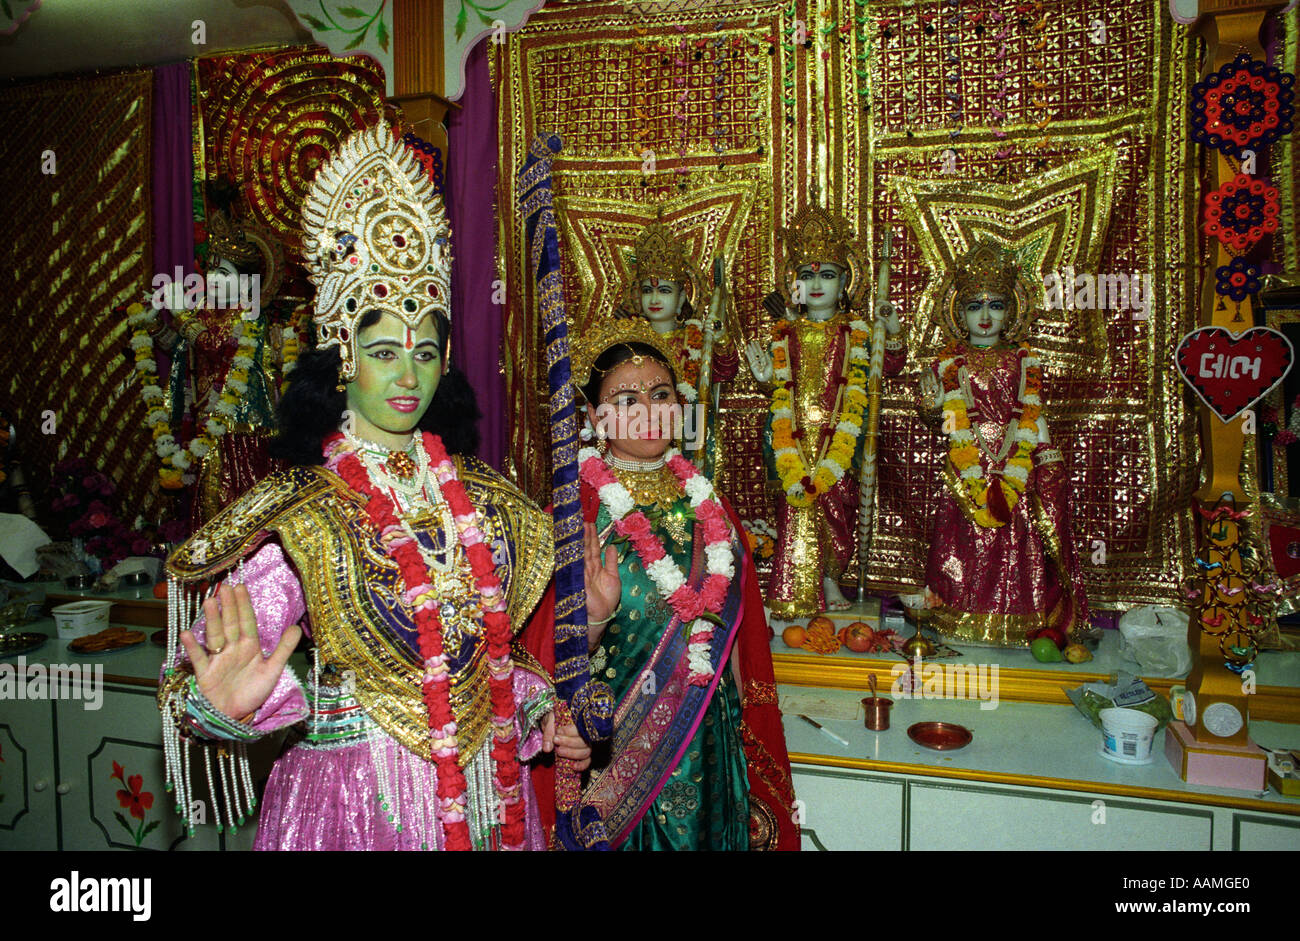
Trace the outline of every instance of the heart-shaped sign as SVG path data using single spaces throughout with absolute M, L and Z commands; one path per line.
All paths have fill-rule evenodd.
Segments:
M 1291 367 L 1294 355 L 1291 343 L 1282 332 L 1266 327 L 1252 327 L 1236 335 L 1221 327 L 1202 327 L 1186 335 L 1176 349 L 1175 362 L 1181 376 L 1193 388 L 1204 403 L 1225 423 L 1239 415 L 1282 381 Z

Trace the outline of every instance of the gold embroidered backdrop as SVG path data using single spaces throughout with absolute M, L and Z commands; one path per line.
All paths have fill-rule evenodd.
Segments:
M 534 133 L 559 132 L 566 147 L 555 163 L 555 185 L 566 267 L 566 303 L 577 328 L 616 291 L 616 253 L 661 203 L 675 232 L 702 254 L 734 243 L 728 275 L 746 339 L 768 335 L 760 299 L 775 286 L 775 227 L 788 224 L 810 195 L 848 216 L 875 253 L 885 224 L 894 230 L 891 298 L 901 309 L 909 352 L 908 370 L 885 385 L 877 521 L 867 576 L 879 587 L 922 583 L 931 509 L 938 497 L 942 444 L 915 416 L 916 378 L 936 339 L 922 308 L 933 265 L 968 231 L 1015 232 L 1036 262 L 1150 276 L 1156 292 L 1149 320 L 1130 310 L 1052 311 L 1036 325 L 1032 340 L 1046 361 L 1048 418 L 1074 480 L 1075 532 L 1094 606 L 1172 599 L 1192 545 L 1185 501 L 1194 485 L 1198 449 L 1182 386 L 1170 365 L 1173 345 L 1195 322 L 1195 179 L 1188 166 L 1186 97 L 1195 71 L 1195 43 L 1168 16 L 1164 0 L 1088 0 L 1012 5 L 967 0 L 911 3 L 816 0 L 683 3 L 552 2 L 494 51 L 501 138 L 499 265 L 508 290 L 504 364 L 514 423 L 510 450 L 521 484 L 536 497 L 548 486 L 540 330 L 517 213 L 513 179 Z M 745 519 L 774 518 L 771 493 L 764 484 L 759 436 L 767 406 L 744 368 L 723 394 L 720 485 Z M 1036 244 L 1033 225 L 1071 217 L 1075 237 Z M 1072 196 L 1062 195 L 1075 171 L 1093 176 Z
M 129 301 L 150 278 L 150 72 L 136 72 L 100 78 L 42 82 L 7 90 L 0 98 L 0 162 L 6 169 L 6 186 L 0 194 L 0 211 L 11 234 L 5 267 L 5 342 L 0 347 L 0 386 L 17 411 L 25 461 L 34 474 L 32 493 L 42 492 L 50 466 L 64 457 L 88 457 L 116 481 L 119 505 L 150 518 L 159 507 L 155 475 L 138 473 L 156 459 L 126 350 L 127 324 L 110 313 L 113 305 Z M 54 412 L 54 433 L 42 433 L 43 412 Z M 87 133 L 87 115 L 94 115 L 94 133 Z

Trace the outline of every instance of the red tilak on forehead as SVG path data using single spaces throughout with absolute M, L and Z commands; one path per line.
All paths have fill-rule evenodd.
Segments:
M 405 329 L 405 348 L 408 350 L 412 350 L 414 343 L 414 333 L 408 325 Z
M 814 272 L 819 272 L 821 266 L 820 262 L 812 262 L 811 265 L 811 270 Z

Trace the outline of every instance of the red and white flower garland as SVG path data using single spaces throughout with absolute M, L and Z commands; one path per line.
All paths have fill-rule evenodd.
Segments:
M 648 575 L 682 622 L 691 625 L 687 655 L 690 672 L 689 683 L 706 686 L 713 676 L 709 653 L 714 628 L 704 613 L 719 615 L 735 572 L 730 530 L 725 513 L 715 497 L 711 483 L 674 448 L 667 451 L 667 464 L 681 483 L 704 533 L 707 576 L 697 591 L 688 584 L 686 576 L 666 550 L 647 518 L 595 449 L 583 448 L 579 453 L 581 479 L 594 489 L 609 512 L 618 533 L 629 539 Z
M 457 727 L 450 700 L 448 659 L 443 647 L 443 627 L 430 573 L 414 538 L 403 528 L 392 500 L 373 485 L 360 459 L 342 434 L 337 433 L 325 439 L 326 466 L 368 499 L 364 510 L 377 529 L 386 552 L 396 562 L 405 587 L 401 598 L 412 607 L 424 664 L 423 694 L 428 712 L 431 754 L 437 768 L 437 815 L 442 824 L 447 850 L 468 850 L 473 848 L 467 823 L 466 780 L 458 761 Z M 502 586 L 470 500 L 439 437 L 424 431 L 422 441 L 432 471 L 455 520 L 458 538 L 466 553 L 482 600 L 484 632 L 489 662 L 493 734 L 494 783 L 497 796 L 505 811 L 501 830 L 504 846 L 514 848 L 523 846 L 525 825 L 514 719 L 516 706 L 513 695 L 511 645 L 513 635 Z

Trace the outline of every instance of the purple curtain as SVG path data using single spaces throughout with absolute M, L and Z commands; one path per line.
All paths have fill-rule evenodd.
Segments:
M 183 62 L 156 67 L 153 71 L 152 137 L 152 201 L 153 271 L 174 276 L 174 268 L 179 265 L 187 274 L 193 271 L 194 257 L 193 194 L 193 160 L 191 146 L 191 63 Z
M 497 143 L 496 105 L 488 70 L 488 42 L 481 42 L 471 51 L 466 64 L 466 79 L 459 109 L 452 109 L 447 118 L 448 135 L 447 202 L 453 237 L 452 307 L 453 313 L 452 360 L 468 377 L 484 416 L 480 424 L 482 440 L 478 455 L 497 470 L 503 470 L 506 452 L 505 381 L 500 369 L 505 305 L 492 303 L 495 291 Z

